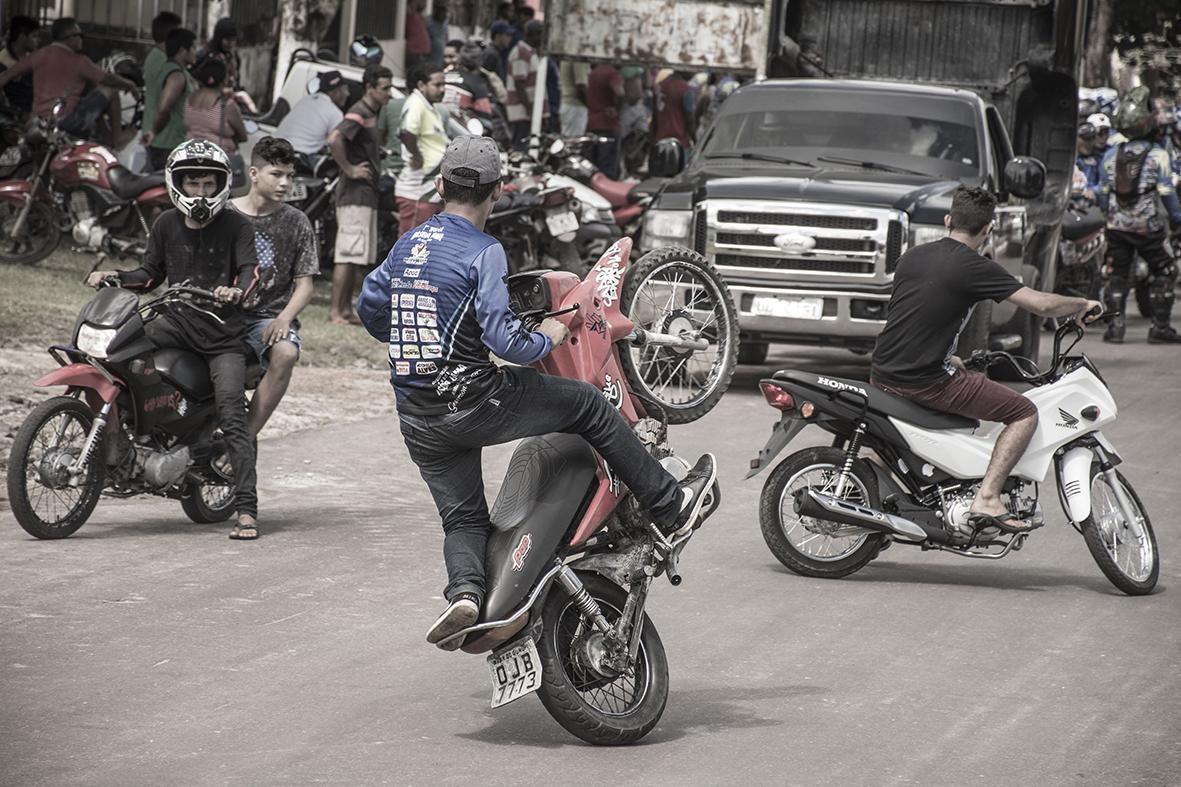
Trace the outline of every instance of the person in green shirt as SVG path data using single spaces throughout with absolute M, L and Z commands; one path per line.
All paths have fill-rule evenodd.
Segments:
M 166 34 L 165 53 L 168 59 L 164 64 L 159 82 L 159 97 L 154 116 L 149 115 L 145 109 L 143 142 L 148 146 L 149 159 L 153 170 L 162 170 L 171 151 L 186 139 L 187 128 L 184 119 L 184 108 L 187 97 L 193 90 L 193 83 L 186 69 L 195 61 L 196 35 L 189 29 L 177 28 Z
M 164 68 L 168 60 L 165 50 L 166 38 L 170 32 L 182 26 L 182 20 L 178 15 L 170 11 L 162 11 L 152 20 L 151 28 L 154 44 L 146 56 L 142 65 L 144 83 L 143 124 L 145 133 L 151 131 L 151 124 L 155 117 L 164 80 Z

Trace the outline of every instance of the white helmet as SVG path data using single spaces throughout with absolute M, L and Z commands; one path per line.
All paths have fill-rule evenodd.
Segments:
M 228 199 L 232 172 L 228 157 L 218 145 L 202 139 L 190 139 L 180 144 L 169 154 L 165 169 L 165 182 L 170 199 L 180 212 L 198 222 L 203 223 L 210 221 L 222 210 Z M 184 174 L 213 174 L 217 180 L 217 191 L 212 197 L 188 197 L 183 190 L 183 180 Z
M 1096 113 L 1087 117 L 1086 122 L 1091 124 L 1099 131 L 1110 131 L 1112 124 L 1110 118 L 1106 115 L 1102 113 Z

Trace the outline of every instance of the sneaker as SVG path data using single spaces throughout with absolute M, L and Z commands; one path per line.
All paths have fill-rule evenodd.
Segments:
M 1154 325 L 1149 329 L 1147 341 L 1151 344 L 1176 344 L 1181 343 L 1181 335 L 1171 326 L 1167 326 L 1159 327 Z
M 462 638 L 458 638 L 444 644 L 437 645 L 441 641 L 475 624 L 479 616 L 480 600 L 474 593 L 460 593 L 452 600 L 447 608 L 436 620 L 429 630 L 427 636 L 428 643 L 435 644 L 442 649 L 450 651 L 458 649 L 462 642 Z
M 661 527 L 662 533 L 671 538 L 679 537 L 689 532 L 696 524 L 704 503 L 709 496 L 709 491 L 716 480 L 716 460 L 712 454 L 707 453 L 701 456 L 678 486 L 682 497 L 680 512 L 673 521 Z

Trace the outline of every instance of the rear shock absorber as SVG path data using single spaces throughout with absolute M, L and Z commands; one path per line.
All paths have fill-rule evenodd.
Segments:
M 852 471 L 867 425 L 864 420 L 860 420 L 848 443 L 844 460 L 835 489 L 835 497 L 843 498 L 845 488 L 850 478 Z
M 571 596 L 584 616 L 589 620 L 600 633 L 607 634 L 611 631 L 611 626 L 603 615 L 599 606 L 590 595 L 581 581 L 574 572 L 567 566 L 563 565 L 557 576 L 558 580 Z

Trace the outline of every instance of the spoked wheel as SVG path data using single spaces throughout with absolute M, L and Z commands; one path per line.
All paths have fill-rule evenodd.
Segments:
M 1125 514 L 1113 485 L 1095 464 L 1091 467 L 1091 515 L 1081 523 L 1085 541 L 1093 557 L 1103 573 L 1117 588 L 1130 595 L 1146 595 L 1154 589 L 1159 576 L 1159 557 L 1154 532 L 1142 503 L 1131 486 L 1121 474 L 1115 473 L 1118 483 L 1134 510 Z
M 645 330 L 707 340 L 709 344 L 705 350 L 680 350 L 667 347 L 634 347 L 622 355 L 624 371 L 633 390 L 663 406 L 671 423 L 689 423 L 702 417 L 716 405 L 730 384 L 738 357 L 738 331 L 736 311 L 729 290 L 715 268 L 701 255 L 684 248 L 671 247 L 649 252 L 627 271 L 621 297 L 621 310 L 636 326 Z
M 233 485 L 225 483 L 204 482 L 199 484 L 190 484 L 185 491 L 185 495 L 181 500 L 182 509 L 191 521 L 200 524 L 211 524 L 226 521 L 235 513 L 235 497 Z
M 653 624 L 645 614 L 638 652 L 629 669 L 618 674 L 602 663 L 602 637 L 568 594 L 555 584 L 543 608 L 543 630 L 539 648 L 543 674 L 539 695 L 548 712 L 569 732 L 590 743 L 600 745 L 623 745 L 639 740 L 655 727 L 666 705 L 668 690 L 668 669 L 665 651 Z M 627 595 L 620 587 L 596 574 L 578 572 L 587 591 L 599 605 L 609 623 L 614 624 L 623 610 Z
M 795 573 L 810 577 L 839 578 L 860 570 L 878 554 L 883 540 L 881 535 L 858 529 L 850 533 L 849 526 L 797 515 L 794 508 L 796 494 L 807 489 L 873 508 L 878 508 L 877 483 L 871 471 L 856 463 L 843 491 L 837 489 L 845 453 L 833 447 L 805 449 L 790 456 L 774 469 L 763 488 L 760 505 L 760 520 L 763 536 L 769 548 L 780 562 Z
M 7 489 L 14 516 L 25 531 L 40 539 L 66 538 L 81 527 L 92 513 L 103 488 L 105 469 L 100 458 L 93 459 L 80 475 L 72 475 L 69 470 L 81 453 L 94 418 L 93 412 L 79 400 L 64 396 L 50 399 L 35 408 L 20 427 L 13 444 L 7 474 Z
M 0 262 L 15 264 L 34 264 L 49 256 L 59 244 L 61 233 L 56 223 L 53 210 L 47 205 L 39 201 L 33 203 L 19 237 L 15 239 L 11 237 L 11 230 L 15 225 L 23 206 L 13 202 L 0 202 Z

